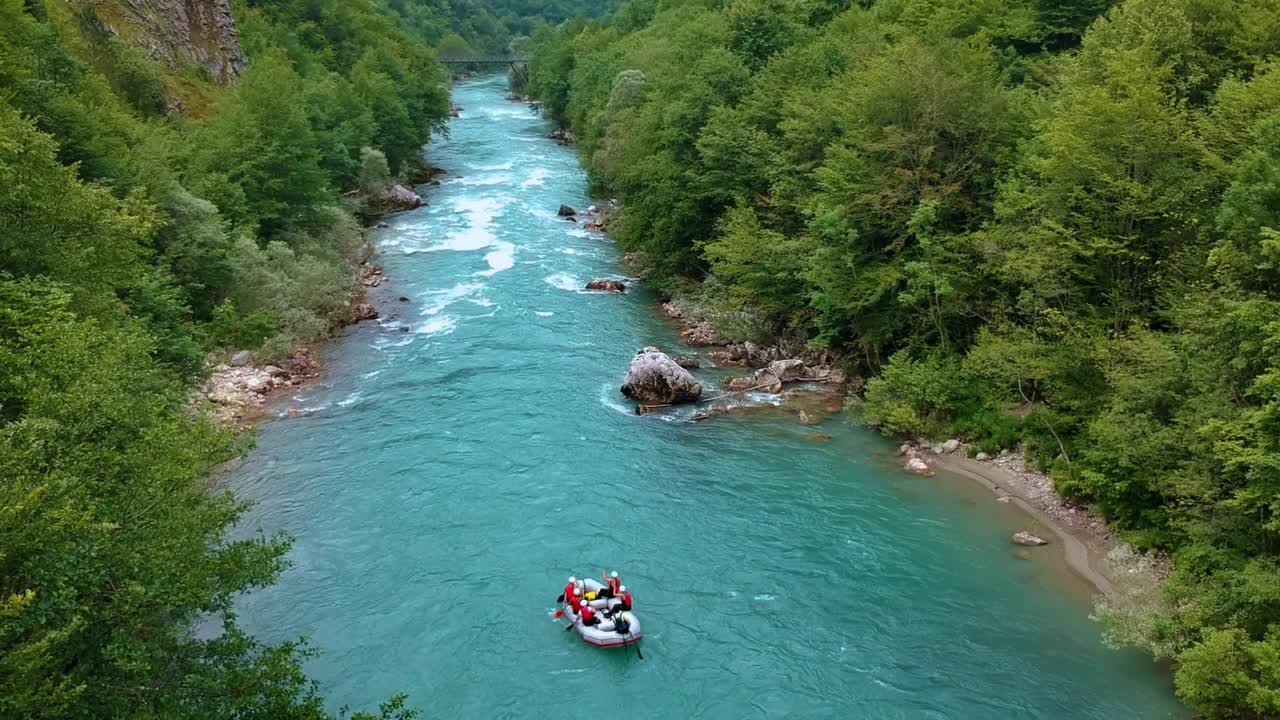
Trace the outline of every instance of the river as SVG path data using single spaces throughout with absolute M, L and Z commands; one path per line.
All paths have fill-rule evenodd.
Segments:
M 588 205 L 585 178 L 572 151 L 545 139 L 545 121 L 522 105 L 506 102 L 503 78 L 483 78 L 458 85 L 454 100 L 466 109 L 428 154 L 449 173 L 421 210 L 394 216 L 379 238 L 388 283 L 377 294 L 387 320 L 359 325 L 326 349 L 323 381 L 277 403 L 278 418 L 261 424 L 257 447 L 227 482 L 253 505 L 242 532 L 286 530 L 296 538 L 291 567 L 276 585 L 240 599 L 243 624 L 267 641 L 308 635 L 321 653 L 307 664 L 332 706 L 369 707 L 400 690 L 430 718 L 537 718 L 621 709 L 626 718 L 1183 718 L 1166 672 L 1141 655 L 1107 651 L 1088 615 L 1088 593 L 1047 553 L 1030 561 L 1014 556 L 1007 537 L 1019 520 L 985 491 L 908 476 L 897 467 L 889 442 L 834 415 L 813 429 L 780 410 L 688 424 L 661 416 L 636 417 L 617 390 L 628 359 L 643 345 L 677 346 L 677 331 L 657 314 L 653 296 L 641 288 L 622 296 L 580 292 L 587 279 L 620 275 L 618 252 L 606 239 L 556 217 L 559 204 Z M 631 650 L 591 649 L 550 616 L 567 575 L 599 574 L 603 567 L 620 569 L 644 621 L 643 661 Z

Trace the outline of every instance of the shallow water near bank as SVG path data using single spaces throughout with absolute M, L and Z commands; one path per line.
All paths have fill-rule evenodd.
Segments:
M 238 603 L 244 625 L 267 641 L 308 635 L 322 653 L 307 664 L 332 706 L 369 707 L 401 690 L 429 717 L 538 718 L 621 707 L 630 718 L 1183 718 L 1166 673 L 1141 655 L 1104 649 L 1088 613 L 1088 592 L 1050 556 L 1030 561 L 1014 556 L 1007 537 L 1019 519 L 983 490 L 906 476 L 892 459 L 890 443 L 833 415 L 812 429 L 782 410 L 685 424 L 678 415 L 637 417 L 616 389 L 630 356 L 643 345 L 677 348 L 676 331 L 656 315 L 653 295 L 641 288 L 621 296 L 581 292 L 591 278 L 623 275 L 609 240 L 554 216 L 559 204 L 590 205 L 574 152 L 545 139 L 545 120 L 506 100 L 503 79 L 486 78 L 457 86 L 454 99 L 465 111 L 429 150 L 431 162 L 448 170 L 442 185 L 424 191 L 430 206 L 394 217 L 378 237 L 389 284 L 377 291 L 386 319 L 355 328 L 326 350 L 324 380 L 275 406 L 282 418 L 261 424 L 257 448 L 225 481 L 254 504 L 240 531 L 286 530 L 296 538 L 291 567 L 274 587 L 247 595 Z M 644 620 L 643 662 L 630 650 L 603 651 L 586 646 L 549 616 L 567 574 L 599 574 L 602 567 L 619 568 Z

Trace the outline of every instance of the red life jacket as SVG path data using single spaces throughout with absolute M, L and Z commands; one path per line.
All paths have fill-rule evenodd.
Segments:
M 630 610 L 632 607 L 632 596 L 630 592 L 618 594 L 616 597 L 621 600 L 621 608 L 625 610 Z
M 567 583 L 564 589 L 564 596 L 566 601 L 571 601 L 573 596 L 574 587 L 574 583 Z
M 587 623 L 596 617 L 594 609 L 584 602 L 579 610 L 581 619 L 585 623 Z

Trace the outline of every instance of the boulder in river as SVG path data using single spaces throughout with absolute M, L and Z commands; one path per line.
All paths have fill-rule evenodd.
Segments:
M 699 369 L 701 366 L 701 362 L 699 358 L 691 356 L 674 356 L 673 359 L 677 364 L 686 369 Z
M 586 285 L 586 289 L 590 291 L 598 291 L 605 292 L 622 293 L 626 291 L 626 285 L 621 281 L 610 279 L 593 279 Z
M 804 425 L 818 425 L 821 421 L 821 417 L 802 409 L 799 413 L 799 422 Z
M 573 207 L 563 204 L 559 207 L 558 214 L 559 217 L 570 218 L 577 216 L 577 211 Z
M 1027 531 L 1019 531 L 1012 536 L 1011 541 L 1015 544 L 1023 546 L 1040 546 L 1047 545 L 1049 542 Z
M 415 209 L 424 205 L 421 197 L 411 189 L 401 184 L 396 184 L 382 198 L 382 206 L 390 211 Z
M 682 368 L 670 357 L 656 348 L 646 347 L 633 358 L 628 368 L 627 375 L 621 390 L 624 395 L 643 404 L 660 405 L 683 403 L 696 401 L 701 395 L 703 388 L 686 369 Z

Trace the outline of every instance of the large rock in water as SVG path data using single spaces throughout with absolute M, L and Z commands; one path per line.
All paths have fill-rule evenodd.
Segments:
M 411 189 L 403 185 L 397 184 L 390 189 L 382 198 L 383 206 L 390 210 L 408 210 L 415 209 L 424 205 L 421 197 Z
M 648 347 L 640 351 L 630 363 L 625 381 L 620 390 L 624 395 L 641 403 L 655 405 L 676 404 L 696 401 L 701 395 L 703 388 L 688 371 L 681 367 L 670 357 L 656 348 Z
M 586 289 L 590 291 L 621 293 L 626 292 L 626 286 L 623 282 L 612 279 L 593 279 L 587 284 Z

